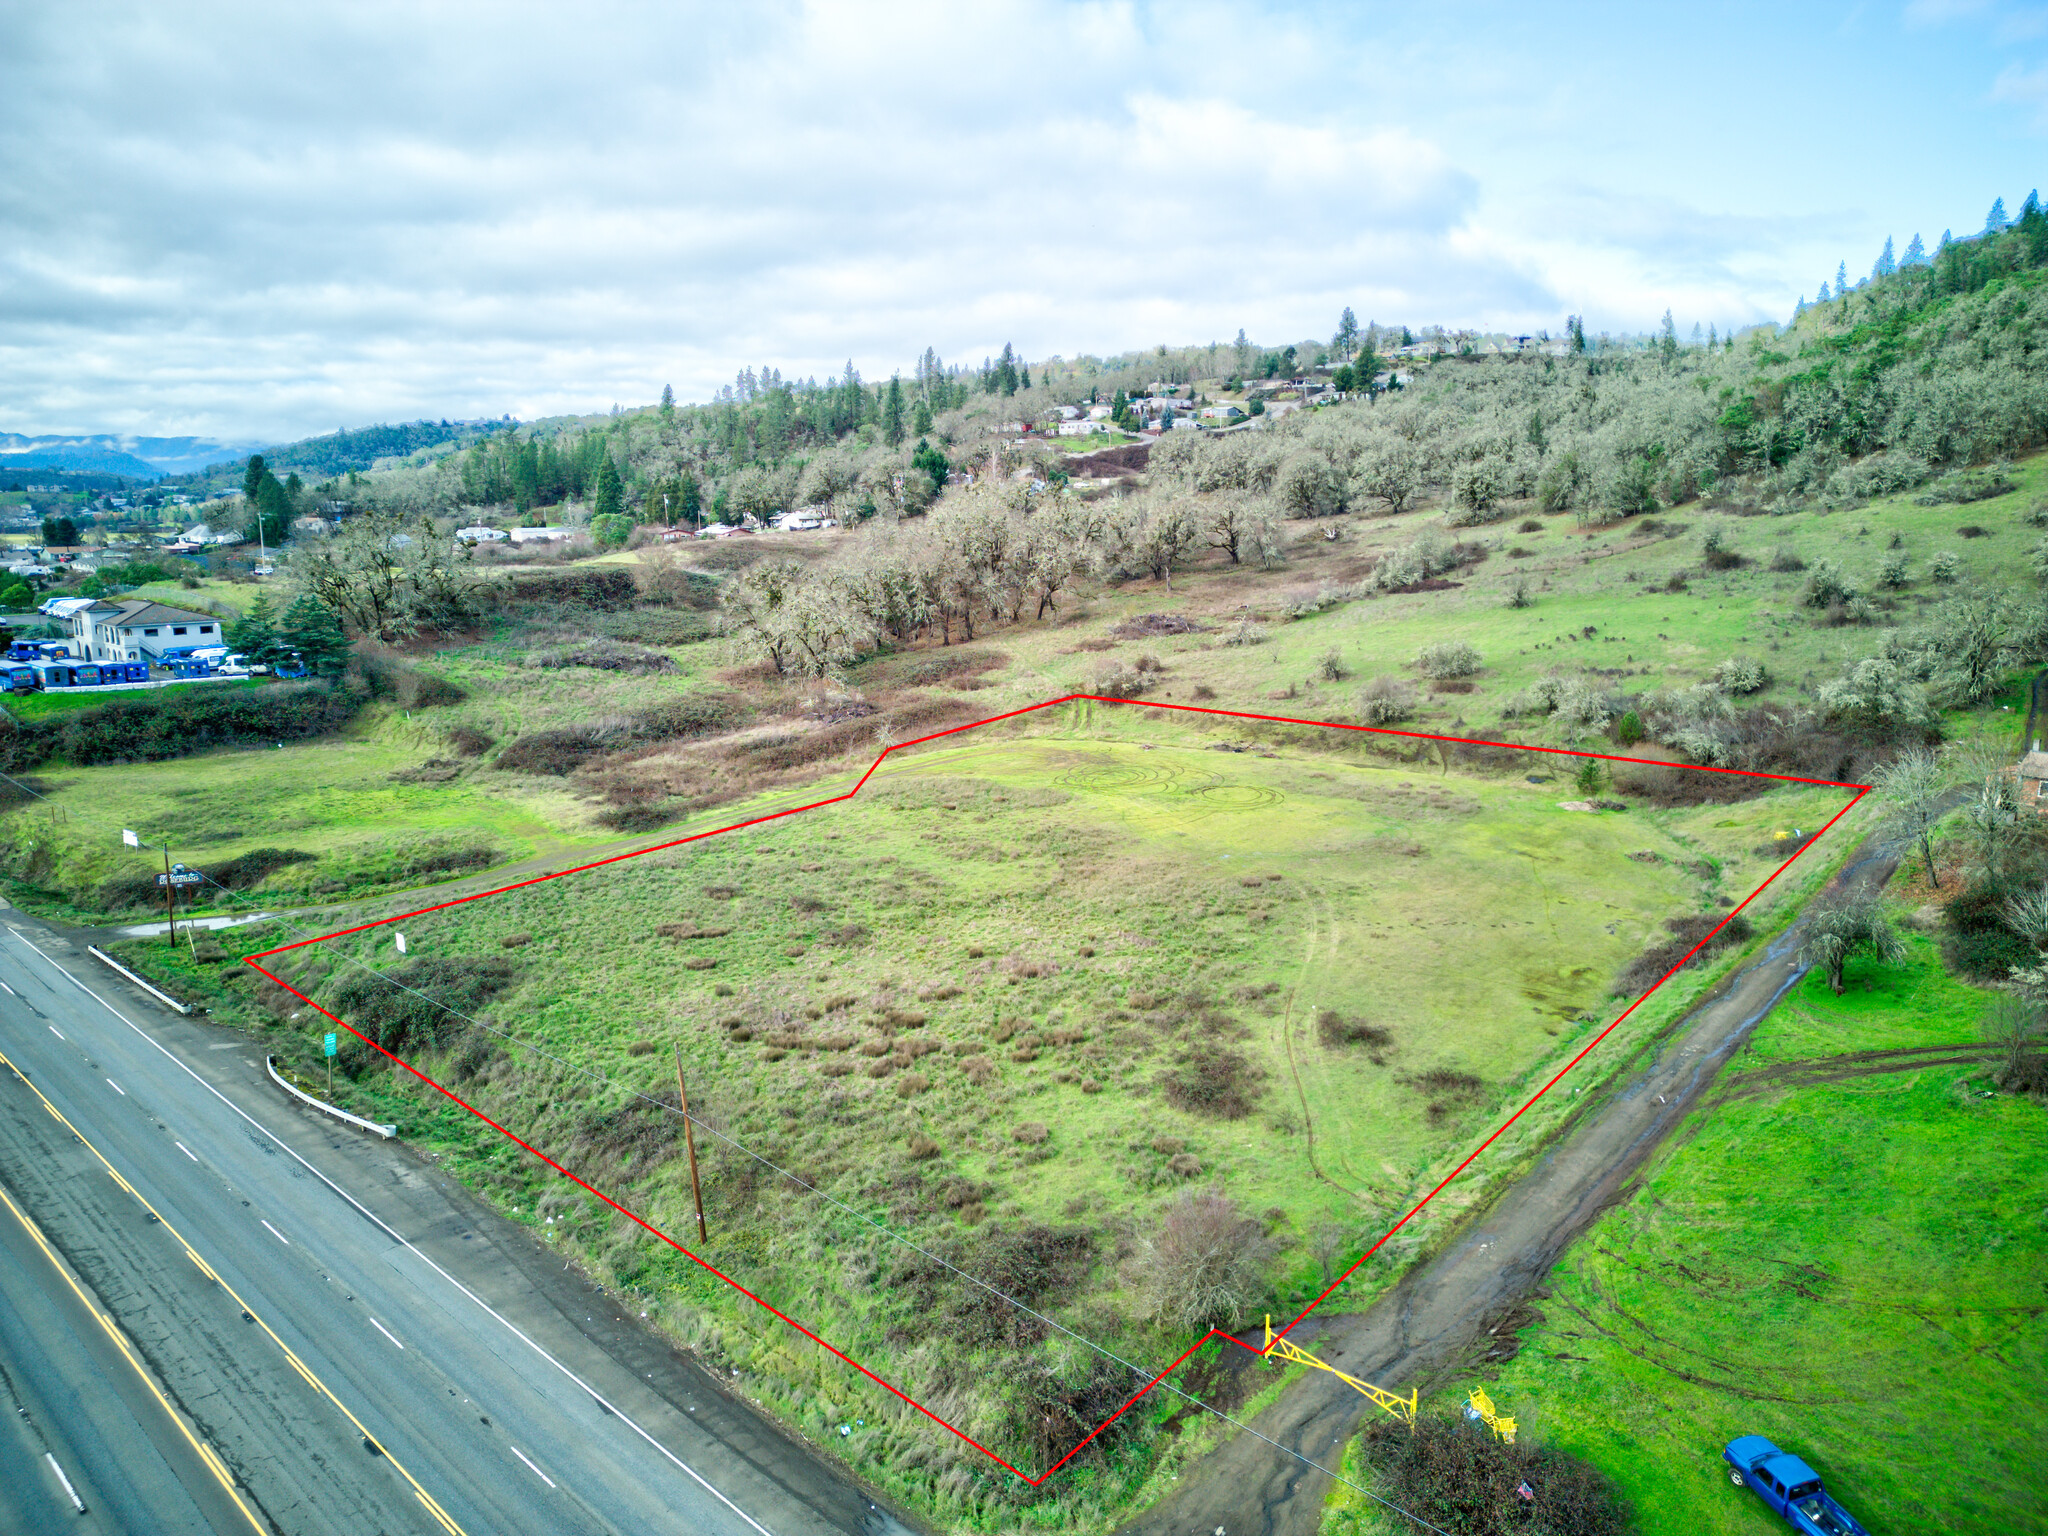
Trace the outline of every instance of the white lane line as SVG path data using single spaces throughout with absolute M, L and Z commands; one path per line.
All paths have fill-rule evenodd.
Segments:
M 19 996 L 12 988 L 2 981 L 0 981 L 0 989 L 4 989 L 10 995 Z
M 90 997 L 232 1111 L 287 1154 L 400 1246 L 407 1250 L 598 1403 L 678 1469 L 762 1536 L 773 1533 L 543 1346 L 422 1251 L 360 1201 L 221 1092 L 165 1046 L 15 929 L 7 931 L 80 991 Z
M 51 1032 L 61 1040 L 66 1038 L 53 1024 L 48 1026 Z
M 174 1141 L 174 1143 L 181 1152 L 196 1163 L 198 1160 L 195 1155 L 190 1152 L 181 1141 Z
M 259 1219 L 261 1222 L 281 1243 L 290 1246 L 289 1240 L 280 1232 L 266 1220 Z
M 516 1447 L 511 1447 L 514 1454 L 552 1489 L 557 1487 L 556 1483 Z
M 79 1514 L 83 1516 L 86 1512 L 86 1507 L 68 1478 L 52 1454 L 46 1452 L 46 1458 Z
M 104 1080 L 120 1095 L 126 1096 L 125 1091 L 120 1088 L 110 1077 Z
M 402 1350 L 406 1347 L 399 1341 L 379 1322 L 374 1317 L 370 1319 L 373 1326 L 398 1348 Z

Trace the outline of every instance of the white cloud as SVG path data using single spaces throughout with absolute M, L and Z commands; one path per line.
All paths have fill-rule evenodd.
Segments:
M 1228 337 L 1239 327 L 1277 342 L 1328 332 L 1343 304 L 1386 321 L 1556 325 L 1569 307 L 1640 326 L 1683 293 L 1747 314 L 1782 285 L 1756 277 L 1756 253 L 1783 246 L 1786 225 L 1706 219 L 1672 195 L 1604 214 L 1599 190 L 1488 186 L 1437 131 L 1450 80 L 1436 64 L 1354 38 L 1350 18 L 1237 5 L 691 5 L 569 15 L 535 6 L 359 5 L 329 12 L 234 3 L 191 8 L 57 6 L 12 15 L 0 60 L 0 427 L 290 435 L 370 419 L 588 409 L 651 399 L 665 381 L 700 399 L 745 363 L 822 376 L 850 356 L 870 377 L 904 366 L 927 344 L 966 362 L 1013 341 L 1029 356 Z M 1571 86 L 1556 77 L 1530 90 L 1524 129 L 1546 132 Z M 1477 80 L 1491 92 L 1513 76 L 1492 62 Z

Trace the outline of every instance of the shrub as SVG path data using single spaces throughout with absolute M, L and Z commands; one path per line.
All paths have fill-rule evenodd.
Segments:
M 1341 649 L 1331 645 L 1318 660 L 1318 673 L 1322 679 L 1332 681 L 1342 681 L 1348 674 L 1343 662 Z
M 1629 710 L 1624 713 L 1616 724 L 1615 737 L 1618 743 L 1625 747 L 1631 747 L 1641 742 L 1645 738 L 1641 718 L 1635 710 Z
M 1687 964 L 1695 967 L 1722 949 L 1747 941 L 1756 931 L 1750 921 L 1740 914 L 1730 917 L 1716 934 L 1715 927 L 1722 922 L 1718 913 L 1668 919 L 1664 925 L 1672 937 L 1650 947 L 1621 969 L 1611 988 L 1616 996 L 1635 997 L 1661 978 L 1712 934 L 1713 938 Z
M 1525 575 L 1517 573 L 1510 578 L 1506 590 L 1505 604 L 1512 609 L 1521 609 L 1531 606 L 1534 600 L 1530 583 Z
M 1711 675 L 1712 681 L 1725 692 L 1741 695 L 1755 693 L 1770 685 L 1771 675 L 1763 662 L 1751 658 L 1731 658 L 1718 664 Z
M 1435 678 L 1465 677 L 1478 672 L 1482 665 L 1481 653 L 1470 643 L 1462 641 L 1435 642 L 1423 648 L 1415 657 L 1415 664 L 1424 676 Z
M 1877 585 L 1893 590 L 1905 587 L 1909 580 L 1909 561 L 1903 552 L 1896 551 L 1887 554 L 1880 560 L 1877 576 Z
M 1805 606 L 1827 608 L 1834 604 L 1845 603 L 1857 595 L 1854 585 L 1836 562 L 1823 558 L 1811 566 L 1799 600 Z
M 1365 724 L 1382 726 L 1395 724 L 1411 717 L 1415 702 L 1414 692 L 1404 680 L 1390 676 L 1381 676 L 1367 683 L 1360 691 L 1360 710 Z
M 171 759 L 229 746 L 262 746 L 325 735 L 343 727 L 360 707 L 357 696 L 322 681 L 246 687 L 234 686 L 133 698 L 116 697 L 106 704 L 43 720 L 0 722 L 0 772 L 29 768 L 56 754 L 78 765 Z
M 1796 553 L 1789 549 L 1781 549 L 1773 555 L 1768 567 L 1772 572 L 1793 573 L 1807 569 L 1806 563 Z
M 1132 1267 L 1145 1314 L 1171 1331 L 1190 1336 L 1217 1327 L 1228 1329 L 1255 1310 L 1265 1293 L 1264 1271 L 1274 1252 L 1259 1223 L 1245 1215 L 1229 1198 L 1216 1191 L 1185 1192 L 1167 1207 L 1157 1228 L 1143 1240 Z
M 1929 564 L 1929 575 L 1935 583 L 1944 585 L 1953 584 L 1959 580 L 1961 572 L 1959 557 L 1953 551 L 1943 551 L 1936 554 Z
M 1217 1119 L 1242 1119 L 1249 1115 L 1263 1083 L 1263 1072 L 1241 1053 L 1205 1040 L 1189 1046 L 1158 1081 L 1168 1103 L 1187 1112 Z
M 1350 1045 L 1365 1045 L 1376 1054 L 1392 1044 L 1392 1032 L 1361 1019 L 1348 1017 L 1331 1008 L 1318 1011 L 1316 1022 L 1318 1037 L 1324 1046 L 1334 1048 Z
M 1503 1536 L 1540 1530 L 1550 1536 L 1630 1536 L 1637 1528 L 1629 1505 L 1598 1470 L 1572 1456 L 1522 1440 L 1507 1445 L 1446 1415 L 1429 1414 L 1406 1426 L 1379 1417 L 1365 1433 L 1365 1454 L 1374 1471 L 1377 1496 L 1454 1536 Z M 1534 1509 L 1514 1492 L 1524 1482 L 1541 1492 Z
M 518 983 L 518 968 L 509 960 L 418 958 L 407 961 L 385 973 L 356 970 L 347 971 L 328 996 L 333 1011 L 389 1051 L 401 1055 L 413 1047 L 444 1048 L 453 1045 L 470 1024 L 466 1017 Z
M 1250 646 L 1263 643 L 1269 636 L 1265 626 L 1249 619 L 1242 619 L 1224 634 L 1222 643 L 1229 646 Z
M 1091 692 L 1100 697 L 1123 699 L 1134 699 L 1147 692 L 1153 681 L 1145 670 L 1118 662 L 1110 661 L 1098 664 L 1093 673 Z

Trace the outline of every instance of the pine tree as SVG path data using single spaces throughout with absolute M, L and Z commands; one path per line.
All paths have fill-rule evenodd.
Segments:
M 1359 336 L 1359 328 L 1352 307 L 1346 306 L 1342 311 L 1336 331 L 1332 339 L 1332 347 L 1342 361 L 1349 362 L 1357 344 Z
M 331 678 L 340 676 L 345 667 L 348 654 L 348 641 L 339 621 L 332 611 L 310 594 L 301 594 L 287 609 L 278 624 L 277 643 L 281 649 L 295 652 L 315 675 Z
M 1027 365 L 1020 364 L 1020 389 L 1028 390 L 1033 386 Z
M 1997 198 L 1989 211 L 1983 233 L 1992 234 L 2003 231 L 2010 222 L 2001 196 Z
M 1821 285 L 1815 299 L 1815 304 L 1824 304 L 1831 301 L 1831 295 L 1828 283 L 1824 281 Z
M 916 403 L 913 415 L 913 430 L 922 438 L 928 435 L 932 429 L 933 418 L 930 403 L 921 396 Z
M 1707 349 L 1710 354 L 1717 350 L 1719 341 L 1716 327 L 1710 323 L 1707 333 Z
M 277 619 L 270 593 L 259 593 L 245 613 L 225 627 L 223 637 L 227 644 L 250 662 L 273 666 L 277 660 Z
M 883 431 L 885 440 L 890 447 L 898 447 L 905 438 L 904 404 L 900 378 L 892 375 L 888 385 L 883 412 Z
M 263 544 L 274 548 L 285 539 L 293 508 L 285 487 L 266 473 L 259 487 L 253 504 L 248 505 L 250 520 L 245 529 L 245 533 L 258 536 Z
M 1011 344 L 1006 343 L 994 369 L 998 393 L 1007 398 L 1015 395 L 1018 385 L 1015 357 Z
M 1672 312 L 1667 308 L 1661 319 L 1658 342 L 1658 347 L 1662 356 L 1667 362 L 1676 356 L 1678 346 Z
M 662 417 L 666 420 L 672 417 L 675 403 L 675 396 L 671 385 L 664 384 L 659 404 L 659 410 Z
M 244 499 L 253 504 L 264 480 L 269 473 L 263 457 L 259 454 L 250 456 L 246 466 L 243 487 Z
M 1849 291 L 1849 282 L 1846 271 L 1846 262 L 1844 261 L 1838 264 L 1838 270 L 1835 283 L 1835 294 L 1837 298 L 1845 298 Z
M 1894 248 L 1892 238 L 1888 236 L 1881 253 L 1872 269 L 1872 278 L 1889 277 L 1897 271 L 1897 263 L 1894 256 Z
M 680 477 L 676 506 L 677 514 L 693 524 L 701 520 L 702 496 L 700 484 L 695 475 L 687 470 Z
M 599 463 L 592 506 L 594 516 L 615 516 L 620 514 L 623 503 L 623 486 L 617 467 L 607 451 Z
M 1901 270 L 1927 265 L 1927 256 L 1921 235 L 1916 231 L 1899 262 Z
M 1952 243 L 1952 234 L 1950 230 L 1944 229 L 1937 246 L 1935 253 L 1937 257 L 1943 252 L 1947 250 Z
M 2041 211 L 2038 189 L 2030 191 L 2022 206 L 2018 218 L 2015 223 L 2026 221 L 2030 215 L 2039 215 Z

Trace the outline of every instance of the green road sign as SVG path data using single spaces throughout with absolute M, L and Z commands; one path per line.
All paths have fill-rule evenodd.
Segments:
M 337 1033 L 327 1032 L 324 1038 L 324 1044 L 325 1054 L 329 1057 L 335 1057 L 338 1053 Z

